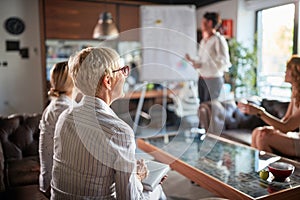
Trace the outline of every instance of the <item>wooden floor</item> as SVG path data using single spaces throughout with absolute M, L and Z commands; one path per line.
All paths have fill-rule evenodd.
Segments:
M 39 190 L 38 185 L 26 185 L 28 186 L 17 187 L 13 189 L 0 194 L 0 199 L 3 200 L 47 200 L 47 199 Z
M 168 172 L 168 177 L 162 186 L 168 200 L 197 200 L 207 198 L 216 197 L 215 195 L 204 189 L 194 184 L 183 176 L 177 172 L 173 170 Z M 28 186 L 20 187 L 12 190 L 5 194 L 0 194 L 0 199 L 3 200 L 48 200 L 43 194 L 39 192 L 37 185 L 30 185 Z
M 208 191 L 193 183 L 182 175 L 177 172 L 173 170 L 172 170 L 168 172 L 168 177 L 162 186 L 166 195 L 168 200 L 197 200 L 201 199 L 208 198 L 216 197 L 217 196 Z

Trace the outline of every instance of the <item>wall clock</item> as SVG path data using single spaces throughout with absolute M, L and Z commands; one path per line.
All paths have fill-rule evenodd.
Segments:
M 24 32 L 25 28 L 25 24 L 23 20 L 19 18 L 15 17 L 11 17 L 7 19 L 6 20 L 4 26 L 7 32 L 14 35 L 18 35 Z

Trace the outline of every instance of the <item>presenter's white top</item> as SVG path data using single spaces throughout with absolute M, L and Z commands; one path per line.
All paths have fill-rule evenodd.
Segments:
M 135 150 L 136 148 L 134 134 L 131 128 L 115 114 L 109 106 L 99 98 L 84 96 L 82 102 L 77 106 L 66 110 L 61 115 L 57 123 L 54 138 L 54 147 L 53 166 L 51 186 L 51 199 L 102 199 L 116 199 L 121 200 L 142 199 L 146 199 L 143 193 L 143 187 L 135 174 L 136 170 Z
M 217 77 L 221 77 L 223 76 L 225 71 L 228 71 L 228 68 L 231 67 L 230 59 L 229 54 L 229 48 L 226 39 L 218 32 L 217 32 L 213 35 L 207 40 L 202 39 L 199 46 L 198 54 L 198 58 L 196 59 L 196 63 L 199 63 L 202 67 L 197 69 L 199 76 L 201 76 L 204 78 Z

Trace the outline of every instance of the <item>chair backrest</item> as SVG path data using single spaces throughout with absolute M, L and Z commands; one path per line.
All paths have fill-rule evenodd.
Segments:
M 204 102 L 206 103 L 201 103 L 198 110 L 198 114 L 200 123 L 199 124 L 200 128 L 204 128 L 207 132 L 216 134 L 221 133 L 225 126 L 225 116 L 226 112 L 222 103 L 216 100 L 212 100 L 214 101 Z

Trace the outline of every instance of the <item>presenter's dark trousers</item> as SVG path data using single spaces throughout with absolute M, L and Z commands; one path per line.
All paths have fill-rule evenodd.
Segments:
M 224 81 L 223 77 L 213 77 L 209 78 L 199 77 L 198 82 L 198 93 L 200 101 L 200 103 L 213 100 L 218 98 L 219 96 L 224 83 Z

